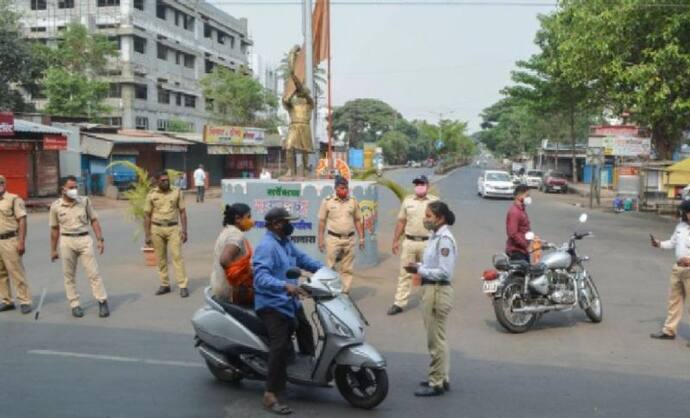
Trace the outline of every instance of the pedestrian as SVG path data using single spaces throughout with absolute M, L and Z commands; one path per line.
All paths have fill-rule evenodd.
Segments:
M 353 275 L 353 268 L 355 253 L 355 233 L 358 237 L 358 245 L 360 250 L 364 250 L 364 230 L 359 205 L 356 199 L 349 195 L 348 180 L 340 175 L 335 177 L 335 194 L 322 201 L 319 211 L 318 247 L 321 252 L 326 252 L 326 263 L 329 267 L 337 270 L 341 275 L 343 293 L 349 294 L 352 285 Z M 324 240 L 324 234 L 328 235 Z
M 394 255 L 400 254 L 400 270 L 394 303 L 388 310 L 387 315 L 395 315 L 401 313 L 408 303 L 412 286 L 412 275 L 405 270 L 406 265 L 420 261 L 429 238 L 429 231 L 424 228 L 423 223 L 426 207 L 430 202 L 437 201 L 437 197 L 429 194 L 429 181 L 426 175 L 421 175 L 414 178 L 414 194 L 406 197 L 403 201 L 399 213 L 394 235 L 392 250 Z
M 198 168 L 194 171 L 193 175 L 195 186 L 197 191 L 196 196 L 196 202 L 199 203 L 199 202 L 203 203 L 204 201 L 207 176 L 203 165 L 199 164 Z
M 530 190 L 527 185 L 521 184 L 514 189 L 514 201 L 507 213 L 506 222 L 507 239 L 505 252 L 509 257 L 511 261 L 521 261 L 530 262 L 529 242 L 525 236 L 530 230 L 530 223 L 526 208 L 532 203 L 532 199 L 530 195 Z
M 12 299 L 11 282 L 15 289 L 16 298 L 20 306 L 20 311 L 24 314 L 29 314 L 32 310 L 32 300 L 26 277 L 22 259 L 25 252 L 25 242 L 27 227 L 26 211 L 24 201 L 17 195 L 7 192 L 5 176 L 0 175 L 0 312 L 15 310 L 15 305 Z
M 407 272 L 420 275 L 423 292 L 422 302 L 424 322 L 427 334 L 427 344 L 431 359 L 428 380 L 421 382 L 421 388 L 415 392 L 415 396 L 425 397 L 442 395 L 450 389 L 449 376 L 450 365 L 449 350 L 446 337 L 446 328 L 448 316 L 454 304 L 454 294 L 452 282 L 455 266 L 458 255 L 457 245 L 449 227 L 455 223 L 455 216 L 445 203 L 437 200 L 428 204 L 425 214 L 424 225 L 432 234 L 426 247 L 421 264 L 415 263 L 406 266 Z
M 662 330 L 656 333 L 651 334 L 651 338 L 665 340 L 675 340 L 678 326 L 683 316 L 684 305 L 690 314 L 690 222 L 689 218 L 690 208 L 690 200 L 683 200 L 679 207 L 680 221 L 677 225 L 671 238 L 666 241 L 658 241 L 651 235 L 651 242 L 653 247 L 675 250 L 675 261 L 672 267 L 670 279 L 667 314 Z
M 260 180 L 271 180 L 272 178 L 271 172 L 266 169 L 266 168 L 262 168 L 262 170 L 260 174 Z
M 168 174 L 164 171 L 157 175 L 157 186 L 147 196 L 144 207 L 144 226 L 146 245 L 153 246 L 158 262 L 158 267 L 161 284 L 155 295 L 161 295 L 171 293 L 170 281 L 168 273 L 168 251 L 170 251 L 181 298 L 189 297 L 188 286 L 188 280 L 182 255 L 182 244 L 187 242 L 187 216 L 184 195 L 179 189 L 171 187 Z
M 304 355 L 314 357 L 315 351 L 313 331 L 299 299 L 303 292 L 298 286 L 298 279 L 287 279 L 287 270 L 296 267 L 313 273 L 324 266 L 320 262 L 311 258 L 295 246 L 290 239 L 295 227 L 289 222 L 298 219 L 281 207 L 275 207 L 266 212 L 265 219 L 267 232 L 255 251 L 253 259 L 255 302 L 255 311 L 265 324 L 269 339 L 269 349 L 267 379 L 263 402 L 264 407 L 272 412 L 283 415 L 292 414 L 292 408 L 280 403 L 278 397 L 285 389 L 287 378 L 287 363 L 292 349 L 292 334 L 296 334 L 300 353 Z
M 99 303 L 99 317 L 108 317 L 110 313 L 107 300 L 107 294 L 98 267 L 93 247 L 93 241 L 89 233 L 90 224 L 96 237 L 98 253 L 103 256 L 104 250 L 104 239 L 98 217 L 89 198 L 85 196 L 79 196 L 77 179 L 73 176 L 67 176 L 62 187 L 62 196 L 50 206 L 49 223 L 51 230 L 51 262 L 62 258 L 64 281 L 66 295 L 74 317 L 79 318 L 83 317 L 84 312 L 81 306 L 75 280 L 77 262 L 80 260 L 90 283 L 93 296 Z
M 254 227 L 250 207 L 243 203 L 237 203 L 225 206 L 223 217 L 223 229 L 217 239 L 214 249 L 213 268 L 211 274 L 211 287 L 213 295 L 220 301 L 241 305 L 253 305 L 253 277 L 251 263 L 253 252 L 249 241 L 245 239 L 244 233 Z

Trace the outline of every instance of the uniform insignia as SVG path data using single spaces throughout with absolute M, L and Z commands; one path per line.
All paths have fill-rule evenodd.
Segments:
M 448 248 L 442 248 L 441 251 L 442 256 L 447 257 L 449 255 L 450 251 Z

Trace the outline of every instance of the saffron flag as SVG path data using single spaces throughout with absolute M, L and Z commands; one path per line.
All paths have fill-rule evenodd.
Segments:
M 314 66 L 318 66 L 318 64 L 328 59 L 330 50 L 330 0 L 317 0 L 314 10 L 312 18 L 313 50 L 314 57 L 313 62 Z

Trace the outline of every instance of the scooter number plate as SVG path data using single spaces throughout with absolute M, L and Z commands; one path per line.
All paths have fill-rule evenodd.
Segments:
M 499 281 L 497 280 L 493 280 L 489 281 L 484 281 L 483 284 L 483 292 L 486 293 L 492 293 L 490 294 L 496 293 L 497 289 L 498 289 Z
M 553 186 L 553 190 L 556 191 L 560 191 L 561 189 L 561 187 L 559 186 Z

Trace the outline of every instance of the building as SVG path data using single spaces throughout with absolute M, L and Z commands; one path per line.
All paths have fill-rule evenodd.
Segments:
M 16 4 L 25 17 L 23 21 L 28 38 L 51 45 L 55 43 L 67 24 L 74 22 L 82 23 L 93 32 L 106 35 L 118 45 L 119 57 L 111 62 L 109 71 L 110 91 L 107 103 L 113 110 L 104 120 L 106 124 L 127 129 L 156 130 L 166 131 L 172 119 L 186 121 L 191 131 L 202 132 L 208 116 L 207 105 L 198 82 L 218 64 L 235 71 L 248 66 L 248 53 L 252 42 L 249 38 L 247 20 L 235 18 L 204 1 L 152 0 L 17 0 Z M 40 110 L 45 104 L 45 99 L 31 98 Z

